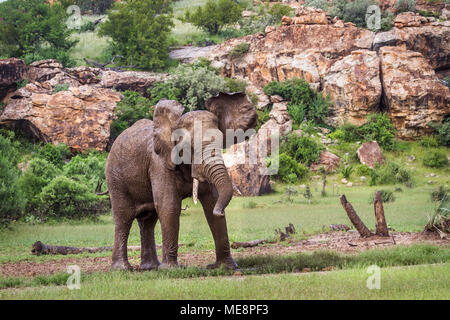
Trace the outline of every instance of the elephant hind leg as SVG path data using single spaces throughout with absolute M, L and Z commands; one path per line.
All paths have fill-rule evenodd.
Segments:
M 151 211 L 144 215 L 140 218 L 138 216 L 138 223 L 140 228 L 141 244 L 141 259 L 140 270 L 150 270 L 157 269 L 160 264 L 159 259 L 158 261 L 154 234 L 154 230 L 158 217 L 156 211 Z
M 112 262 L 111 269 L 116 270 L 131 270 L 132 268 L 128 261 L 127 250 L 127 246 L 129 234 L 135 214 L 135 208 L 133 203 L 123 195 L 121 197 L 117 197 L 112 193 L 111 197 L 113 216 L 114 214 L 115 232 L 114 245 L 112 255 Z

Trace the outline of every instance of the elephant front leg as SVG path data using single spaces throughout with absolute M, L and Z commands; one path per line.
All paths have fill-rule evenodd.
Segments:
M 141 242 L 141 259 L 140 270 L 152 270 L 157 269 L 160 264 L 158 260 L 154 235 L 154 229 L 158 218 L 156 212 L 152 212 L 147 216 L 137 220 L 140 228 Z
M 162 242 L 163 259 L 161 265 L 160 263 L 159 269 L 163 269 L 175 267 L 178 267 L 177 257 L 178 253 L 179 220 L 181 209 L 181 200 L 179 205 L 163 207 L 158 211 L 158 216 L 161 224 Z
M 219 265 L 224 265 L 231 269 L 238 269 L 238 266 L 232 257 L 229 242 L 228 236 L 225 216 L 220 217 L 213 214 L 213 210 L 217 199 L 211 192 L 200 196 L 199 199 L 202 204 L 206 218 L 213 236 L 215 244 L 216 258 L 216 262 L 207 266 L 209 268 L 216 268 L 221 266 Z

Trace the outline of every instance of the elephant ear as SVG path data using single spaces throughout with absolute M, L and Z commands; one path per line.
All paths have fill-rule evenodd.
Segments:
M 155 153 L 161 156 L 166 166 L 170 169 L 174 170 L 175 165 L 171 159 L 171 152 L 176 143 L 171 140 L 173 130 L 176 129 L 177 122 L 182 115 L 185 108 L 178 102 L 173 100 L 160 100 L 155 108 L 153 119 L 154 123 L 153 137 L 154 149 Z
M 219 120 L 219 129 L 225 134 L 227 129 L 235 129 L 233 130 L 241 129 L 245 131 L 256 126 L 258 118 L 255 107 L 248 96 L 242 92 L 236 93 L 219 93 L 218 95 L 207 100 L 206 105 L 206 109 L 216 115 Z

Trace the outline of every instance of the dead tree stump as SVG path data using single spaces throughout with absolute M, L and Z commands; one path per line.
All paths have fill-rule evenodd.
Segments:
M 359 233 L 361 237 L 369 237 L 374 235 L 365 225 L 359 217 L 353 207 L 347 200 L 344 194 L 340 197 L 341 203 L 347 214 L 350 220 L 355 227 L 356 229 Z
M 382 194 L 379 190 L 375 193 L 374 202 L 374 206 L 376 221 L 376 234 L 380 236 L 387 237 L 389 237 L 389 234 L 387 225 L 384 213 L 384 211 L 382 199 Z

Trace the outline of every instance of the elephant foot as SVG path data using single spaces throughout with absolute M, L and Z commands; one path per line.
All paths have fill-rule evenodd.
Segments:
M 220 267 L 223 266 L 228 269 L 235 270 L 239 270 L 239 268 L 237 264 L 231 256 L 225 259 L 219 260 L 218 259 L 215 263 L 207 265 L 207 269 L 215 269 Z
M 118 262 L 113 262 L 110 268 L 112 270 L 133 270 L 133 268 L 128 261 L 116 261 Z
M 153 263 L 155 262 L 147 263 L 142 263 L 141 261 L 141 264 L 139 268 L 139 270 L 144 271 L 157 270 L 159 267 L 160 263 Z
M 180 268 L 180 267 L 177 262 L 173 263 L 170 263 L 165 262 L 161 263 L 158 267 L 158 270 L 164 270 L 169 269 Z

